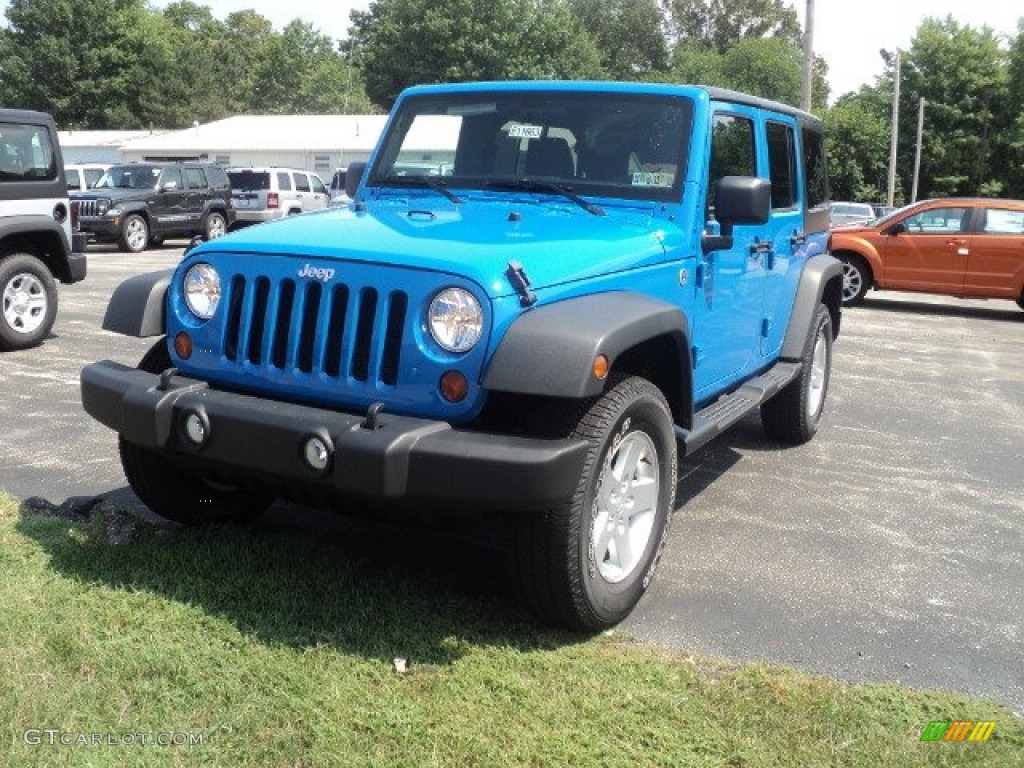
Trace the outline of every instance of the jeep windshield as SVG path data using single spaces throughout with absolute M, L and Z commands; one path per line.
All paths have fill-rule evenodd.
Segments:
M 409 187 L 408 175 L 439 178 L 447 189 L 504 190 L 559 195 L 580 202 L 581 195 L 663 202 L 680 200 L 692 114 L 692 103 L 684 98 L 614 92 L 536 91 L 495 91 L 489 92 L 432 94 L 406 98 L 397 112 L 369 178 L 370 185 Z
M 111 189 L 115 188 L 128 189 L 154 189 L 161 174 L 161 167 L 152 165 L 132 164 L 110 167 L 96 185 L 95 189 Z

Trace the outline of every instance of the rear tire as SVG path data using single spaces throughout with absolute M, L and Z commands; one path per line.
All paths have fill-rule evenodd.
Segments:
M 0 350 L 11 351 L 25 349 L 38 345 L 46 338 L 53 326 L 57 312 L 58 298 L 56 284 L 48 268 L 38 259 L 26 253 L 17 253 L 0 260 L 0 300 L 2 307 L 0 314 Z
M 171 521 L 192 526 L 215 523 L 252 521 L 262 514 L 272 499 L 266 494 L 208 482 L 191 474 L 177 466 L 172 460 L 160 453 L 131 443 L 119 435 L 119 451 L 124 472 L 133 491 L 153 512 Z M 140 361 L 138 368 L 151 373 L 159 373 L 173 366 L 167 348 L 166 338 L 162 338 Z
M 536 514 L 522 513 L 513 518 L 514 537 L 513 564 L 524 600 L 533 611 L 550 623 L 577 630 L 595 631 L 616 625 L 628 616 L 648 587 L 662 551 L 675 498 L 677 475 L 677 450 L 670 409 L 661 392 L 648 381 L 635 377 L 613 376 L 602 396 L 578 403 L 559 402 L 546 417 L 544 433 L 552 437 L 575 437 L 591 444 L 574 497 L 562 505 Z
M 830 379 L 833 337 L 831 316 L 824 304 L 819 306 L 812 320 L 802 357 L 802 371 L 798 377 L 770 400 L 761 406 L 762 424 L 768 436 L 780 442 L 794 445 L 806 443 L 815 435 L 822 415 Z

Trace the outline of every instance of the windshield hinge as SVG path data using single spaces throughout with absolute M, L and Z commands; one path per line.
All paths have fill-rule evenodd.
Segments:
M 536 295 L 529 290 L 530 282 L 522 265 L 516 261 L 509 261 L 506 273 L 505 273 L 514 290 L 520 297 L 521 306 L 525 307 L 529 307 L 536 303 L 537 299 Z

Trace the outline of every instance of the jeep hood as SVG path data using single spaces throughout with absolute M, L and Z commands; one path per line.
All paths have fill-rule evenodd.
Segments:
M 365 211 L 357 212 L 350 208 L 330 209 L 244 229 L 200 246 L 203 252 L 215 251 L 285 255 L 308 260 L 314 268 L 336 260 L 371 262 L 461 275 L 478 283 L 492 298 L 514 293 L 505 274 L 512 260 L 522 265 L 534 290 L 664 261 L 663 229 L 667 223 L 652 217 L 649 210 L 609 211 L 607 216 L 597 216 L 572 203 L 548 202 L 471 201 L 456 205 L 422 198 L 369 202 Z
M 86 191 L 76 192 L 70 195 L 70 200 L 98 200 L 105 199 L 114 202 L 130 200 L 146 199 L 157 191 L 153 189 L 114 188 L 93 188 Z

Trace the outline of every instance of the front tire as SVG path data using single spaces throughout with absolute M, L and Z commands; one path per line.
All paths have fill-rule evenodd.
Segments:
M 49 334 L 56 317 L 58 300 L 56 284 L 49 270 L 39 259 L 24 253 L 17 253 L 0 260 L 0 299 L 2 306 L 0 317 L 0 349 L 10 351 L 24 349 L 38 345 Z
M 844 254 L 835 255 L 841 263 L 843 271 L 842 302 L 843 306 L 854 306 L 860 304 L 873 282 L 873 278 L 870 267 L 860 256 Z
M 581 438 L 591 444 L 574 497 L 562 505 L 536 514 L 524 513 L 513 521 L 515 532 L 513 567 L 518 575 L 523 597 L 532 610 L 547 621 L 570 629 L 590 631 L 612 627 L 627 617 L 649 586 L 664 544 L 675 499 L 677 472 L 677 450 L 670 409 L 659 389 L 642 378 L 615 376 L 602 396 L 577 404 L 559 404 L 545 418 L 550 436 Z
M 808 442 L 817 431 L 823 411 L 830 379 L 833 337 L 831 316 L 825 305 L 819 305 L 812 320 L 802 356 L 802 371 L 798 377 L 770 400 L 761 406 L 762 424 L 768 436 L 780 442 L 796 445 Z
M 125 252 L 134 253 L 142 252 L 147 248 L 149 241 L 149 226 L 145 218 L 138 214 L 129 214 L 124 220 L 118 243 L 120 249 Z
M 169 520 L 189 526 L 228 522 L 247 522 L 255 519 L 263 513 L 271 500 L 270 496 L 257 492 L 208 482 L 185 471 L 164 455 L 129 442 L 119 435 L 119 451 L 124 472 L 133 491 L 152 511 Z M 138 368 L 151 373 L 160 373 L 172 366 L 165 338 L 161 338 L 140 361 Z

